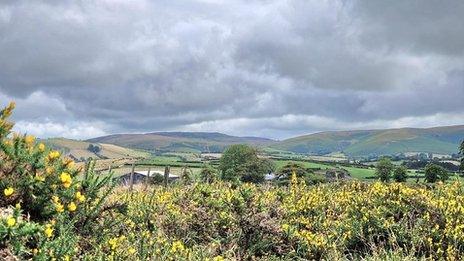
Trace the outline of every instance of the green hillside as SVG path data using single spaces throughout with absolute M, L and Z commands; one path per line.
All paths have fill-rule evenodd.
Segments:
M 51 138 L 49 139 L 45 139 L 40 141 L 46 143 L 50 147 L 61 152 L 66 155 L 77 160 L 85 159 L 89 158 L 100 159 L 133 158 L 148 157 L 149 153 L 126 148 L 119 146 L 111 144 L 98 143 L 94 143 L 83 141 L 61 138 Z M 97 153 L 87 150 L 90 144 L 100 147 L 100 151 Z
M 377 130 L 345 131 L 324 132 L 301 136 L 289 139 L 270 145 L 271 148 L 281 150 L 299 153 L 322 155 L 340 151 L 349 156 L 388 155 L 411 152 L 418 152 L 444 154 L 452 154 L 457 152 L 459 142 L 464 139 L 464 125 L 453 126 L 430 128 L 426 129 L 412 128 Z
M 258 146 L 262 146 L 271 144 L 275 141 L 269 139 L 254 137 L 237 137 L 219 133 L 197 132 L 156 132 L 158 133 L 136 134 L 121 134 L 105 136 L 91 139 L 87 142 L 107 143 L 130 148 L 141 149 L 151 151 L 155 151 L 186 152 L 221 152 L 228 146 L 234 144 L 240 144 L 244 143 Z

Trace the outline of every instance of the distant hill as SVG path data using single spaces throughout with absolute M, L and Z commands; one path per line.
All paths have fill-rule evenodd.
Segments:
M 381 130 L 337 131 L 323 132 L 301 136 L 281 141 L 269 146 L 274 149 L 299 153 L 322 155 L 340 151 L 349 156 L 388 155 L 411 152 L 418 152 L 442 154 L 450 154 L 457 153 L 459 143 L 464 139 L 464 124 L 457 126 L 452 126 L 429 128 L 422 129 L 418 128 L 385 129 Z
M 228 146 L 234 144 L 248 144 L 258 146 L 264 146 L 274 143 L 274 141 L 270 139 L 255 137 L 237 137 L 215 132 L 153 132 L 155 133 L 137 134 L 119 134 L 100 137 L 87 140 L 87 142 L 98 143 L 108 143 L 129 148 L 140 149 L 151 151 L 166 151 L 189 152 L 221 152 Z
M 148 157 L 149 153 L 138 151 L 131 149 L 125 148 L 115 145 L 111 144 L 97 143 L 61 138 L 52 138 L 40 140 L 53 149 L 62 151 L 62 153 L 76 160 L 85 159 L 91 157 L 95 159 L 106 159 L 127 158 Z M 87 149 L 90 145 L 99 147 L 99 151 L 95 153 Z

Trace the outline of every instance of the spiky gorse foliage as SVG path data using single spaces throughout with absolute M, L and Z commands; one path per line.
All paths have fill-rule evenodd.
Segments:
M 48 149 L 43 143 L 37 142 L 33 136 L 12 133 L 13 123 L 7 120 L 15 107 L 14 103 L 10 103 L 7 107 L 0 112 L 0 215 L 0 249 L 8 249 L 21 258 L 30 258 L 45 259 L 49 257 L 64 257 L 72 255 L 78 251 L 77 244 L 79 233 L 72 233 L 78 229 L 85 230 L 85 220 L 92 217 L 91 213 L 98 212 L 102 204 L 102 198 L 99 198 L 98 192 L 110 179 L 96 179 L 88 167 L 83 180 L 76 177 L 81 170 L 75 167 L 73 160 L 61 156 L 60 152 Z
M 361 182 L 345 182 L 312 186 L 294 174 L 288 187 L 250 184 L 244 183 L 235 186 L 224 182 L 196 183 L 186 186 L 154 187 L 146 188 L 141 186 L 132 192 L 122 189 L 110 197 L 111 201 L 128 203 L 128 218 L 104 240 L 102 251 L 94 254 L 100 258 L 111 256 L 116 259 L 145 260 L 212 260 L 216 258 L 230 260 L 354 260 L 362 259 L 385 260 L 459 260 L 464 253 L 464 186 L 458 181 L 430 186 L 403 183 Z

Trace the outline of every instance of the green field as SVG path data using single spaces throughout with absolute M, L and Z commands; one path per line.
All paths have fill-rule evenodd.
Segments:
M 291 162 L 296 162 L 301 163 L 304 167 L 313 169 L 320 168 L 321 170 L 332 169 L 337 167 L 342 168 L 346 170 L 350 173 L 353 178 L 360 179 L 364 179 L 370 177 L 375 176 L 375 169 L 373 168 L 368 168 L 368 169 L 356 167 L 347 167 L 331 162 L 324 163 L 316 162 L 303 161 L 289 160 L 277 160 L 275 161 L 276 165 L 277 169 L 278 169 Z
M 324 132 L 301 136 L 285 140 L 269 145 L 275 151 L 286 151 L 305 154 L 324 155 L 336 152 L 343 152 L 344 155 L 355 157 L 365 157 L 371 155 L 391 155 L 401 153 L 416 152 L 444 154 L 450 155 L 457 152 L 458 145 L 464 135 L 464 125 L 459 126 L 450 126 L 422 129 L 412 128 L 373 130 L 340 131 Z
M 375 170 L 373 167 L 367 168 L 351 167 L 347 167 L 335 162 L 317 162 L 305 160 L 297 159 L 292 160 L 288 159 L 278 159 L 274 161 L 277 171 L 288 163 L 295 162 L 302 164 L 305 168 L 318 169 L 319 173 L 324 173 L 325 170 L 336 168 L 342 168 L 346 170 L 350 173 L 353 178 L 360 179 L 364 179 L 375 176 Z M 169 166 L 174 169 L 179 169 L 183 167 L 188 167 L 192 169 L 198 169 L 204 166 L 206 162 L 195 161 L 191 161 L 183 162 L 180 156 L 170 155 L 168 156 L 164 155 L 159 156 L 155 156 L 150 158 L 139 160 L 136 164 L 141 167 L 147 169 L 151 166 L 158 169 L 164 169 L 165 166 Z

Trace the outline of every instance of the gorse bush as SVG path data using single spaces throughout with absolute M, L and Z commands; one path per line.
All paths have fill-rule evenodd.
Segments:
M 439 184 L 432 188 L 425 185 L 408 185 L 404 183 L 373 183 L 349 182 L 309 186 L 295 175 L 289 187 L 247 184 L 232 185 L 224 182 L 196 183 L 188 186 L 154 187 L 145 190 L 143 185 L 132 192 L 122 189 L 111 195 L 111 201 L 128 203 L 127 220 L 121 223 L 103 242 L 108 247 L 88 255 L 100 258 L 111 256 L 115 258 L 138 260 L 216 260 L 294 260 L 323 259 L 327 260 L 368 258 L 389 253 L 401 260 L 406 257 L 413 259 L 428 258 L 432 260 L 441 259 L 457 259 L 464 253 L 464 188 L 461 183 Z
M 105 196 L 109 194 L 111 187 L 103 195 L 100 190 L 109 183 L 110 179 L 96 177 L 89 164 L 85 170 L 83 178 L 77 176 L 80 171 L 71 159 L 61 157 L 60 152 L 50 150 L 42 143 L 36 143 L 34 136 L 12 133 L 13 124 L 7 120 L 14 107 L 14 103 L 12 103 L 0 112 L 0 190 L 3 194 L 0 198 L 1 217 L 0 230 L 0 248 L 20 258 L 46 259 L 50 257 L 65 258 L 75 255 L 80 251 L 78 244 L 79 239 L 88 228 L 97 224 L 96 219 L 101 213 Z

